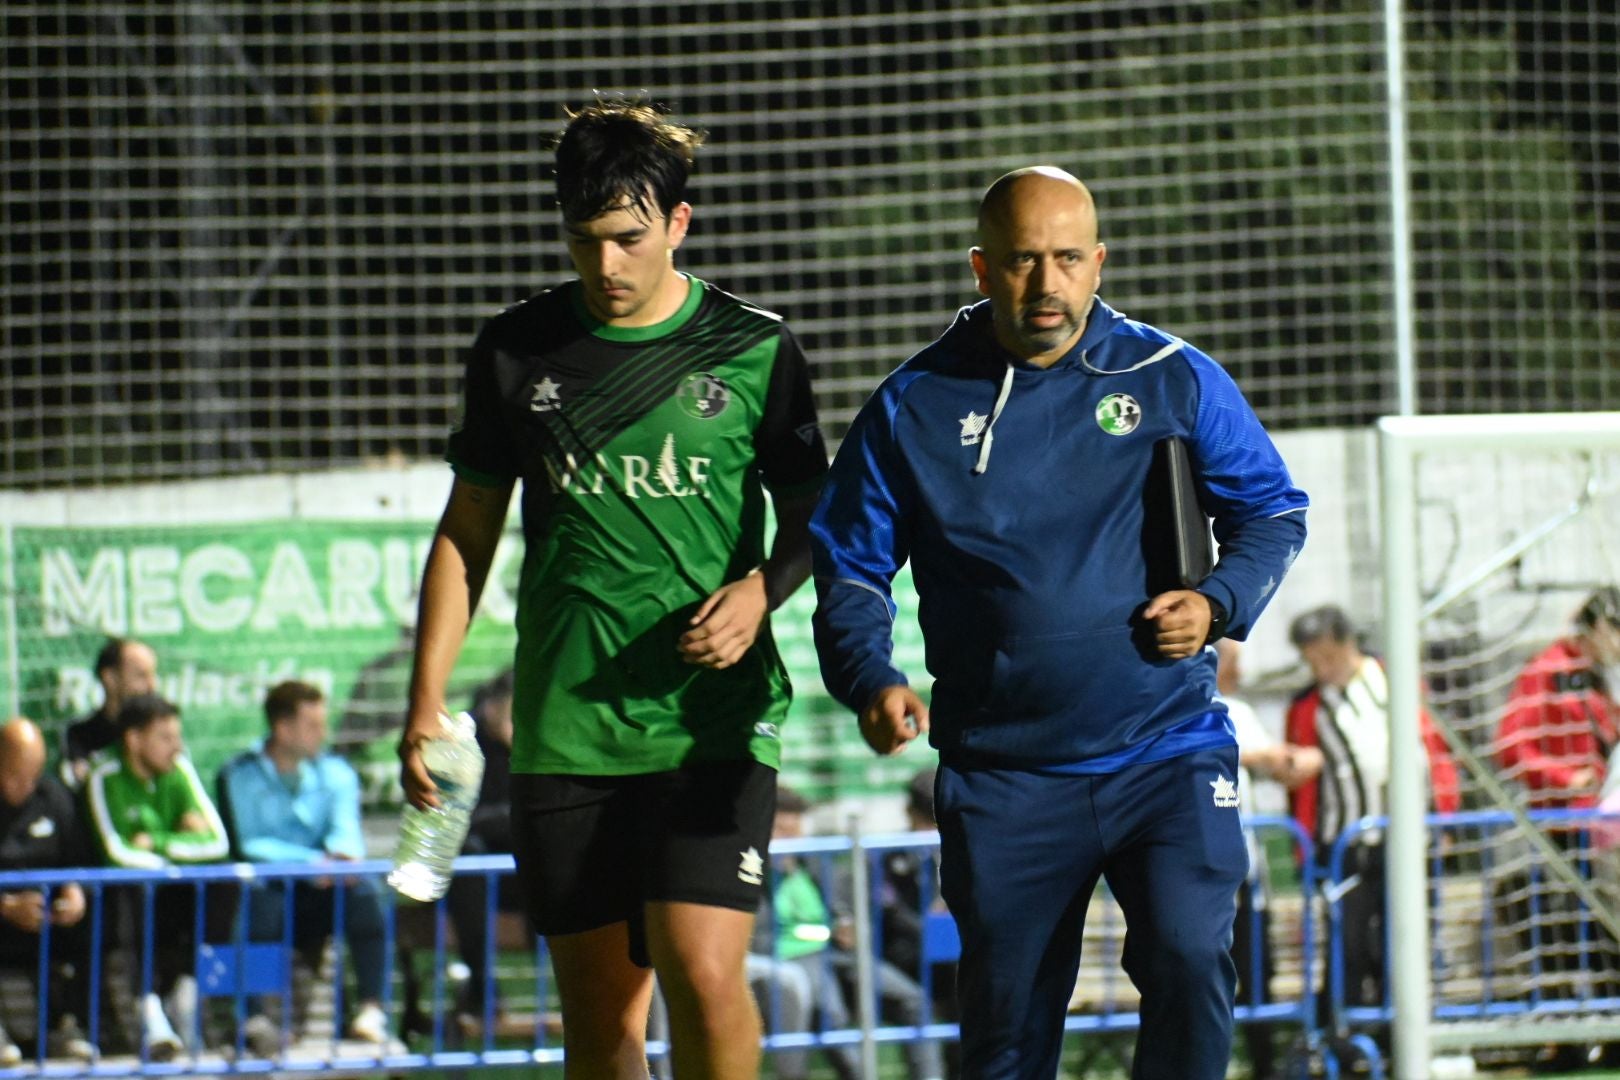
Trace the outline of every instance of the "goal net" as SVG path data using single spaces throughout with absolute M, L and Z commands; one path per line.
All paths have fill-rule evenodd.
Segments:
M 1397 1075 L 1411 1075 L 1426 1049 L 1597 1043 L 1620 1037 L 1620 850 L 1597 812 L 1620 717 L 1620 524 L 1620 414 L 1395 418 L 1382 422 L 1387 637 L 1397 760 L 1418 722 L 1412 709 L 1404 730 L 1397 709 L 1420 698 L 1454 754 L 1462 780 L 1463 814 L 1418 833 L 1414 804 L 1391 792 L 1392 832 L 1405 830 L 1409 843 L 1392 838 L 1392 909 L 1397 1051 L 1414 1057 Z M 1429 935 L 1430 949 L 1415 948 L 1415 932 Z

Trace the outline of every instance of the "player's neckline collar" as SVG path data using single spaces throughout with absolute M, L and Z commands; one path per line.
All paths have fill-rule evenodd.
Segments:
M 646 326 L 624 327 L 604 323 L 589 312 L 583 301 L 581 288 L 576 279 L 569 291 L 569 301 L 575 315 L 592 335 L 604 340 L 629 343 L 649 341 L 668 335 L 680 329 L 692 319 L 701 304 L 706 285 L 693 275 L 681 273 L 689 284 L 687 295 L 680 307 L 666 319 Z

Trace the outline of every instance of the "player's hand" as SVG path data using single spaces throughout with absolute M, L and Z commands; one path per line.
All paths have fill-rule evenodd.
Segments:
M 59 888 L 53 897 L 51 915 L 51 921 L 55 926 L 70 927 L 77 924 L 85 913 L 86 907 L 84 894 L 79 885 L 70 883 Z
M 687 663 L 717 669 L 729 667 L 741 659 L 754 642 L 769 608 L 764 575 L 756 570 L 743 578 L 726 584 L 707 597 L 689 621 L 690 629 L 677 641 L 677 650 Z
M 1169 659 L 1183 659 L 1197 654 L 1203 647 L 1209 631 L 1211 616 L 1208 599 L 1200 593 L 1190 590 L 1174 590 L 1154 597 L 1143 611 L 1142 618 L 1155 624 L 1155 640 L 1160 656 Z
M 860 732 L 870 747 L 879 754 L 890 755 L 900 752 L 911 741 L 929 731 L 928 708 L 908 685 L 893 685 L 878 691 L 858 717 Z
M 184 833 L 202 833 L 208 831 L 208 823 L 206 817 L 200 812 L 196 810 L 187 810 L 182 814 L 177 823 L 177 831 Z
M 154 841 L 150 834 L 145 832 L 141 832 L 134 835 L 129 842 L 130 846 L 139 850 L 150 852 L 154 850 Z
M 0 894 L 0 919 L 24 932 L 31 933 L 38 933 L 44 921 L 45 913 L 43 895 L 36 891 Z
M 437 709 L 418 710 L 413 708 L 409 715 L 397 749 L 401 764 L 400 781 L 406 801 L 417 809 L 437 809 L 440 805 L 438 791 L 421 757 L 422 743 L 443 736 L 443 725 Z

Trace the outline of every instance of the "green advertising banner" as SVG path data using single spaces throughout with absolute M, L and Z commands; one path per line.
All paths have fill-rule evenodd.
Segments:
M 267 688 L 284 679 L 299 678 L 324 688 L 332 703 L 332 744 L 360 769 L 368 809 L 390 809 L 400 802 L 393 748 L 406 696 L 417 588 L 433 524 L 419 521 L 292 521 L 217 525 L 133 525 L 15 526 L 5 529 L 0 561 L 5 603 L 0 701 L 40 722 L 52 736 L 100 705 L 102 693 L 93 671 L 94 656 L 109 633 L 150 643 L 159 657 L 159 691 L 181 707 L 188 750 L 205 778 L 263 735 L 262 699 Z M 796 688 L 795 703 L 784 734 L 784 780 L 817 800 L 896 793 L 931 754 L 878 759 L 861 742 L 851 715 L 829 698 L 821 686 L 810 631 L 813 591 L 806 587 L 777 612 L 772 623 Z M 453 682 L 451 705 L 464 706 L 475 688 L 511 663 L 513 594 L 522 555 L 522 538 L 514 532 L 504 542 Z M 908 578 L 896 584 L 904 608 L 897 622 L 897 660 L 920 681 L 923 671 Z
M 54 732 L 99 706 L 103 694 L 93 672 L 93 658 L 108 634 L 137 638 L 151 645 L 159 657 L 159 691 L 181 707 L 189 752 L 205 777 L 263 735 L 262 699 L 270 685 L 294 677 L 322 686 L 332 701 L 333 744 L 362 767 L 370 806 L 398 802 L 391 743 L 398 730 L 409 667 L 417 588 L 431 525 L 392 522 L 282 522 L 223 526 L 15 527 L 9 531 L 7 642 L 9 693 L 17 708 Z M 505 543 L 483 609 L 474 623 L 454 687 L 457 701 L 508 662 L 513 639 L 507 583 L 515 581 L 521 541 Z

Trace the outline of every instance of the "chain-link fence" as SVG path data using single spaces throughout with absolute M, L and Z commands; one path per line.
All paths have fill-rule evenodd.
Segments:
M 1111 250 L 1104 295 L 1133 315 L 1171 328 L 1227 363 L 1271 426 L 1359 424 L 1394 407 L 1392 231 L 1383 5 L 1366 0 L 1213 0 L 1207 2 L 920 0 L 685 4 L 488 1 L 7 3 L 0 96 L 0 486 L 33 487 L 297 469 L 440 452 L 459 377 L 458 352 L 488 313 L 569 275 L 548 196 L 544 140 L 593 89 L 644 91 L 713 133 L 695 181 L 696 222 L 682 265 L 786 315 L 809 346 L 828 430 L 835 439 L 878 378 L 942 328 L 955 307 L 974 298 L 966 257 L 976 196 L 1000 171 L 1041 160 L 1062 164 L 1093 183 Z M 1620 368 L 1613 360 L 1620 282 L 1620 19 L 1612 5 L 1576 0 L 1414 0 L 1404 20 L 1409 169 L 1416 314 L 1416 399 L 1424 412 L 1616 407 Z

